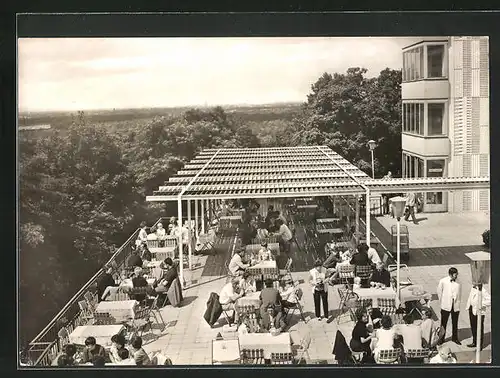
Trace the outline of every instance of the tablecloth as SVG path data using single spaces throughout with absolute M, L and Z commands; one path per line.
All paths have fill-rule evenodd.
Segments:
M 100 302 L 96 308 L 96 312 L 103 313 L 108 313 L 118 322 L 126 321 L 132 318 L 135 318 L 135 309 L 138 303 L 134 300 L 126 300 L 122 301 L 106 301 Z
M 248 293 L 243 297 L 239 298 L 236 302 L 236 306 L 242 306 L 240 307 L 247 306 L 252 306 L 252 305 L 256 308 L 260 308 L 260 300 L 259 298 L 261 291 L 257 291 L 257 292 Z
M 387 287 L 386 289 L 374 288 L 364 288 L 356 289 L 352 290 L 358 295 L 360 299 L 367 299 L 372 298 L 372 307 L 378 307 L 378 303 L 377 298 L 396 298 L 396 294 L 395 290 L 391 287 Z
M 112 345 L 111 341 L 111 337 L 116 334 L 123 332 L 125 328 L 123 325 L 85 325 L 76 327 L 73 331 L 69 336 L 70 343 L 80 345 L 84 345 L 87 337 L 93 336 L 96 340 L 97 343 L 106 348 Z
M 264 349 L 264 358 L 269 359 L 271 358 L 271 353 L 291 353 L 291 340 L 289 332 L 285 332 L 273 337 L 270 333 L 252 333 L 239 335 L 239 343 L 240 349 Z
M 212 340 L 212 363 L 239 363 L 240 359 L 240 349 L 238 340 Z
M 400 294 L 401 302 L 403 303 L 411 301 L 419 301 L 423 299 L 427 301 L 431 300 L 432 294 L 424 290 L 422 285 L 409 285 L 411 286 L 404 287 L 400 289 Z M 418 291 L 414 290 L 418 289 Z

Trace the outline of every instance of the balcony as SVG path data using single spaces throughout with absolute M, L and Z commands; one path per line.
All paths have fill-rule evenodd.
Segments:
M 402 150 L 411 153 L 424 157 L 449 156 L 450 152 L 450 142 L 447 136 L 437 137 L 425 137 L 404 133 L 402 133 Z
M 423 99 L 421 100 L 432 99 L 445 99 L 449 98 L 450 94 L 450 88 L 449 82 L 447 78 L 441 79 L 430 79 L 422 80 L 411 82 L 402 83 L 402 99 L 404 100 Z

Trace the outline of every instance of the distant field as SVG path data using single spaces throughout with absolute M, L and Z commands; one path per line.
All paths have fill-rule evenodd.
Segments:
M 85 116 L 88 122 L 97 123 L 107 123 L 109 122 L 114 124 L 124 122 L 126 124 L 131 121 L 142 120 L 146 121 L 158 116 L 177 116 L 194 107 L 179 107 L 177 108 L 132 109 L 98 110 L 100 111 L 85 111 Z M 250 106 L 223 106 L 224 110 L 229 114 L 233 115 L 244 121 L 260 121 L 289 120 L 293 119 L 300 110 L 301 104 L 281 104 Z M 77 116 L 77 112 L 32 112 L 28 113 L 20 113 L 19 118 L 19 126 L 31 126 L 41 124 L 50 124 L 53 130 L 61 129 L 65 129 L 73 120 Z

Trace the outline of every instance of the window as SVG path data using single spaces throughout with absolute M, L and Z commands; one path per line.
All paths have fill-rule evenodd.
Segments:
M 444 158 L 439 160 L 427 160 L 427 177 L 444 177 L 445 162 Z M 426 195 L 426 204 L 439 205 L 443 204 L 443 192 L 427 192 Z
M 445 110 L 444 103 L 428 103 L 428 135 L 444 135 L 444 116 Z
M 444 45 L 427 45 L 427 61 L 428 65 L 427 70 L 427 78 L 438 78 L 445 77 L 444 67 L 445 47 Z
M 417 134 L 422 135 L 424 134 L 424 103 L 403 103 L 403 131 L 405 132 Z
M 424 163 L 423 159 L 410 155 L 403 153 L 403 176 L 406 178 L 423 177 L 424 169 Z
M 403 55 L 403 82 L 418 80 L 423 78 L 423 45 L 404 52 Z

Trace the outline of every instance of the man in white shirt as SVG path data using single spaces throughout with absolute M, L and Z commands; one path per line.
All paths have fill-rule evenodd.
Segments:
M 244 274 L 243 273 L 249 266 L 248 264 L 244 264 L 242 260 L 242 256 L 243 256 L 245 252 L 243 248 L 239 250 L 232 256 L 232 257 L 229 263 L 228 268 L 231 274 L 235 276 L 240 275 Z
M 405 323 L 397 326 L 398 332 L 403 338 L 403 344 L 405 351 L 412 349 L 422 349 L 422 336 L 421 338 L 422 331 L 420 326 L 413 324 L 413 320 L 411 315 L 405 315 L 403 319 Z
M 291 240 L 293 236 L 292 232 L 291 231 L 286 224 L 285 225 L 281 219 L 277 219 L 276 224 L 279 227 L 278 230 L 280 248 L 288 257 L 290 253 Z
M 480 338 L 481 344 L 481 350 L 483 349 L 484 337 L 484 322 L 485 318 L 486 308 L 491 305 L 491 297 L 489 293 L 482 286 L 480 291 L 477 285 L 473 285 L 471 290 L 467 301 L 466 308 L 468 310 L 473 340 L 471 344 L 466 347 L 475 348 L 477 344 L 477 332 L 478 310 L 478 294 L 481 290 L 482 297 L 482 306 L 479 311 L 481 318 L 481 334 Z
M 375 248 L 370 247 L 367 253 L 370 260 L 373 265 L 376 265 L 381 262 L 380 256 L 379 255 Z
M 244 295 L 243 289 L 238 294 L 239 282 L 237 278 L 233 278 L 232 281 L 224 285 L 219 295 L 219 301 L 224 311 L 235 311 L 230 322 L 237 321 L 237 313 L 235 310 L 235 304 L 238 299 Z
M 458 321 L 460 308 L 461 292 L 461 285 L 457 282 L 458 272 L 457 268 L 451 267 L 448 272 L 448 276 L 441 279 L 438 284 L 437 293 L 440 302 L 441 314 L 441 325 L 444 329 L 444 333 L 440 341 L 440 343 L 444 342 L 447 324 L 450 314 L 452 319 L 452 341 L 461 346 L 461 343 L 458 339 Z
M 405 216 L 403 220 L 408 221 L 408 218 L 411 216 L 414 224 L 418 224 L 418 223 L 415 217 L 415 212 L 416 198 L 415 193 L 411 192 L 407 194 L 406 201 L 406 206 L 408 207 L 408 211 Z

